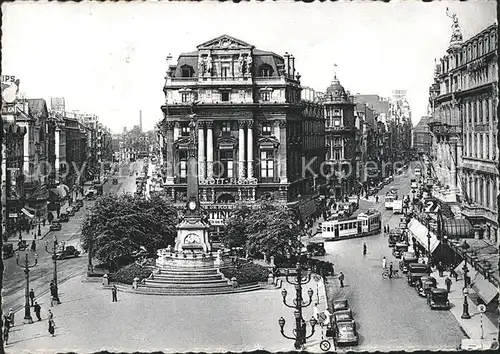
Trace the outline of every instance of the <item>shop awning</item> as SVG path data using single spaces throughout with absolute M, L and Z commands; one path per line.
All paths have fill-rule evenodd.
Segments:
M 439 245 L 440 243 L 436 236 L 431 230 L 429 233 L 427 227 L 425 226 L 416 219 L 412 219 L 408 225 L 409 233 L 410 231 L 410 236 L 415 237 L 418 242 L 424 247 L 424 249 L 428 251 L 428 246 L 429 242 L 428 235 L 430 235 L 430 252 L 433 253 Z
M 67 196 L 68 193 L 64 187 L 61 186 L 69 187 L 62 185 L 58 186 L 58 187 L 50 189 L 50 192 L 55 195 L 60 199 L 62 200 L 63 199 Z
M 444 234 L 450 238 L 467 238 L 474 237 L 472 226 L 470 222 L 466 219 L 450 219 L 448 220 L 444 220 L 443 226 L 443 230 Z
M 34 218 L 34 215 L 29 212 L 26 208 L 22 208 L 21 210 L 26 216 L 30 218 Z
M 472 287 L 474 291 L 478 294 L 487 306 L 498 294 L 498 289 L 481 275 L 478 273 L 475 279 L 472 277 Z

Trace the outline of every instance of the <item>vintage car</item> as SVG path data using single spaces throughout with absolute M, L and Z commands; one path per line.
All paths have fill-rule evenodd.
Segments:
M 443 309 L 447 310 L 451 308 L 450 303 L 448 299 L 448 293 L 446 289 L 440 288 L 434 288 L 429 291 L 427 298 L 427 302 L 431 309 Z
M 416 281 L 420 279 L 420 278 L 424 276 L 428 276 L 431 274 L 431 270 L 429 266 L 427 264 L 415 263 L 411 263 L 408 265 L 407 278 L 408 283 L 410 286 L 414 286 Z
M 59 220 L 58 219 L 54 219 L 56 220 L 53 220 L 50 226 L 50 231 L 57 231 L 61 230 L 62 226 Z
M 398 242 L 394 245 L 392 253 L 395 258 L 401 258 L 403 253 L 408 251 L 408 245 L 409 244 L 405 243 Z
M 118 183 L 118 179 L 117 178 L 113 178 L 112 183 L 113 185 L 117 185 Z
M 80 254 L 80 252 L 73 246 L 66 246 L 63 250 L 56 253 L 55 257 L 57 260 L 61 260 L 69 258 L 74 258 L 79 256 Z
M 388 241 L 389 247 L 393 247 L 399 242 L 401 242 L 402 237 L 402 233 L 400 229 L 392 229 L 394 230 L 390 230 Z
M 94 200 L 96 199 L 97 191 L 93 189 L 89 189 L 85 195 L 86 199 L 89 200 Z
M 59 220 L 61 222 L 68 222 L 69 220 L 69 216 L 68 214 L 63 212 L 64 213 L 60 213 Z
M 347 345 L 357 345 L 359 341 L 358 332 L 357 334 L 356 324 L 354 320 L 349 321 L 337 322 L 334 328 L 334 332 L 333 339 L 336 346 Z
M 14 256 L 14 248 L 12 243 L 4 243 L 2 249 L 3 247 L 3 257 L 4 259 L 9 258 L 13 256 Z
M 73 208 L 72 207 L 68 207 L 67 209 L 66 207 L 66 212 L 68 215 L 69 216 L 74 216 L 75 214 L 75 212 Z
M 415 282 L 415 289 L 420 296 L 425 297 L 426 297 L 430 290 L 437 287 L 437 282 L 435 278 L 430 276 L 423 276 Z
M 340 310 L 333 313 L 333 322 L 336 323 L 340 322 L 353 320 L 352 313 L 350 310 Z
M 408 270 L 408 265 L 411 263 L 418 263 L 418 259 L 415 254 L 414 252 L 404 252 L 402 256 L 402 260 L 400 262 L 400 268 L 402 272 L 406 274 Z
M 311 253 L 312 256 L 324 256 L 326 253 L 326 251 L 324 247 L 324 243 L 322 242 L 312 242 L 310 241 L 307 245 L 307 251 Z
M 26 240 L 21 240 L 19 241 L 18 242 L 18 251 L 22 251 L 27 249 L 28 247 Z
M 351 311 L 349 307 L 348 300 L 346 299 L 341 299 L 337 300 L 333 300 L 332 304 L 332 308 L 334 313 L 338 311 L 347 311 L 351 312 Z

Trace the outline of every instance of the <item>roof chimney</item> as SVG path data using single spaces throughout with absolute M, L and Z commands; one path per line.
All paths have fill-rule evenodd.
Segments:
M 289 59 L 290 61 L 290 55 L 286 51 L 284 55 L 285 69 L 285 74 L 288 78 L 290 75 L 290 64 Z

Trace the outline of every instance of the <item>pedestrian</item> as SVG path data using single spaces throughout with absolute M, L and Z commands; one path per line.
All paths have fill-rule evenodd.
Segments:
M 53 319 L 54 316 L 51 310 L 49 308 L 48 313 L 48 319 Z
M 393 263 L 391 262 L 389 266 L 389 278 L 392 278 L 393 270 Z
M 35 300 L 34 307 L 34 311 L 39 322 L 40 320 L 41 322 L 40 310 L 41 312 L 41 307 Z
M 317 322 L 318 320 L 319 322 L 319 314 L 318 303 L 315 303 L 313 310 L 313 315 Z
M 445 282 L 448 294 L 449 292 L 450 294 L 450 292 L 452 281 L 450 278 L 451 277 L 446 277 Z
M 112 290 L 111 288 L 112 292 L 112 302 L 117 302 L 117 290 L 116 285 L 113 285 Z
M 376 196 L 375 200 L 376 198 L 376 203 L 380 202 L 379 201 L 379 197 L 377 194 Z
M 48 330 L 49 332 L 52 336 L 53 338 L 55 335 L 55 324 L 53 320 L 51 319 L 49 319 L 48 322 Z
M 343 272 L 340 272 L 339 276 L 340 286 L 341 287 L 343 288 L 344 286 L 344 276 Z
M 6 346 L 8 343 L 9 335 L 11 324 L 10 320 L 8 316 L 4 316 L 4 326 L 3 331 L 4 337 L 3 339 Z
M 364 241 L 363 246 L 363 255 L 366 255 L 367 251 L 366 241 L 365 243 Z
M 42 222 L 42 224 L 45 228 L 46 224 L 46 219 L 44 218 Z
M 385 269 L 386 269 L 386 263 L 387 261 L 385 255 L 382 259 L 382 268 Z
M 458 274 L 453 267 L 453 265 L 450 270 L 450 276 L 455 278 L 456 283 L 458 280 Z
M 31 244 L 31 251 L 34 252 L 36 251 L 36 243 L 34 239 Z
M 12 328 L 15 324 L 14 317 L 14 313 L 12 307 L 9 311 L 8 316 L 10 321 L 10 325 Z
M 35 294 L 33 289 L 31 289 L 29 293 L 30 303 L 31 301 L 31 307 L 35 306 L 34 305 L 34 302 Z
M 437 267 L 439 274 L 440 277 L 442 277 L 445 275 L 443 274 L 444 268 L 442 262 L 440 261 L 437 266 Z

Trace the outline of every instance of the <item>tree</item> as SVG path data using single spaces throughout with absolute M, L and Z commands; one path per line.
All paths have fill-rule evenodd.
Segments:
M 179 222 L 177 211 L 161 197 L 154 197 L 150 200 L 126 194 L 121 195 L 106 195 L 98 199 L 92 208 L 90 213 L 86 214 L 82 224 L 82 248 L 88 251 L 90 242 L 92 240 L 92 256 L 103 262 L 116 268 L 120 259 L 129 256 L 138 251 L 143 247 L 151 254 L 155 254 L 156 250 L 174 244 L 176 233 L 175 225 Z
M 229 219 L 227 225 L 225 239 L 225 244 L 230 247 L 236 246 L 243 246 L 248 250 L 250 254 L 261 253 L 277 256 L 284 256 L 301 245 L 300 240 L 300 228 L 296 220 L 295 213 L 288 207 L 267 202 L 264 202 L 254 209 L 243 206 L 238 206 Z

